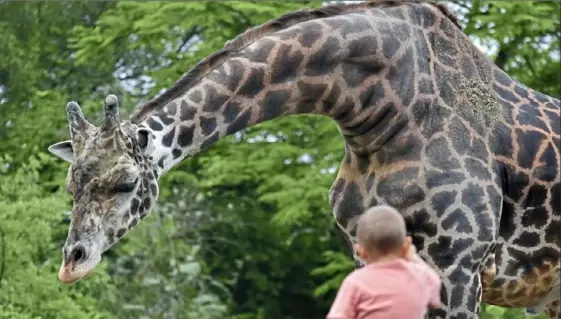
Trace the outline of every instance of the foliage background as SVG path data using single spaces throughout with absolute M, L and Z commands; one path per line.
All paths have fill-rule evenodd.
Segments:
M 102 99 L 110 92 L 118 94 L 125 108 L 123 118 L 138 104 L 169 86 L 194 64 L 249 27 L 302 7 L 320 7 L 320 1 L 280 2 L 154 2 L 40 1 L 20 2 L 0 1 L 0 235 L 0 319 L 58 318 L 219 318 L 242 319 L 281 318 L 324 318 L 341 279 L 353 268 L 348 249 L 331 216 L 327 195 L 344 151 L 335 124 L 318 116 L 296 116 L 263 123 L 220 141 L 212 149 L 185 161 L 161 180 L 162 195 L 156 211 L 107 254 L 99 268 L 86 280 L 71 286 L 60 285 L 56 278 L 72 202 L 63 187 L 68 165 L 46 154 L 46 146 L 68 137 L 64 107 L 70 99 L 79 101 L 87 117 L 95 122 L 100 116 Z M 559 2 L 454 1 L 449 7 L 458 14 L 472 39 L 502 68 L 528 86 L 554 96 L 560 97 L 559 26 Z M 482 319 L 526 318 L 521 310 L 484 306 Z

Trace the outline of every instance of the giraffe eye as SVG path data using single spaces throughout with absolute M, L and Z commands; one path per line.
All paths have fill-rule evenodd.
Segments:
M 136 186 L 138 182 L 139 179 L 137 178 L 134 182 L 130 183 L 117 184 L 110 189 L 111 193 L 123 193 L 132 192 Z

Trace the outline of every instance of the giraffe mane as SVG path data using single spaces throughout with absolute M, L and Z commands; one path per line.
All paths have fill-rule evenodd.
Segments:
M 445 5 L 431 1 L 407 0 L 371 0 L 366 2 L 347 4 L 336 4 L 314 9 L 306 8 L 296 11 L 287 13 L 275 19 L 270 20 L 261 25 L 255 26 L 247 30 L 233 39 L 226 42 L 223 48 L 215 52 L 195 65 L 196 66 L 183 75 L 175 84 L 160 95 L 149 100 L 135 111 L 131 116 L 131 123 L 138 124 L 153 112 L 158 110 L 190 88 L 202 78 L 233 55 L 239 52 L 252 43 L 263 37 L 273 33 L 290 27 L 299 23 L 368 9 L 376 7 L 394 7 L 409 2 L 423 2 L 434 6 L 441 11 L 442 14 L 449 19 L 461 30 L 463 30 L 457 18 Z

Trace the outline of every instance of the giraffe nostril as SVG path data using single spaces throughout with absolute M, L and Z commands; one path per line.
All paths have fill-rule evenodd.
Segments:
M 76 265 L 77 264 L 81 262 L 85 259 L 86 255 L 85 247 L 81 246 L 77 246 L 71 251 L 70 258 L 71 262 Z

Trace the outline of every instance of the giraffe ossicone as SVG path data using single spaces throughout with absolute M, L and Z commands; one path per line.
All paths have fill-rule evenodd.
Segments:
M 402 213 L 419 255 L 440 273 L 442 308 L 430 311 L 430 318 L 478 318 L 481 301 L 505 307 L 525 307 L 530 312 L 544 308 L 550 318 L 560 319 L 559 298 L 554 297 L 559 288 L 561 247 L 560 105 L 559 100 L 523 86 L 492 63 L 470 40 L 454 17 L 444 6 L 430 2 L 375 1 L 363 3 L 341 4 L 289 13 L 243 33 L 194 67 L 164 93 L 143 105 L 126 121 L 119 121 L 115 95 L 105 98 L 103 122 L 98 127 L 86 121 L 77 103 L 66 106 L 71 139 L 51 146 L 50 152 L 71 163 L 66 182 L 73 199 L 72 218 L 63 252 L 60 281 L 77 282 L 91 272 L 104 253 L 150 212 L 158 194 L 158 178 L 186 158 L 212 146 L 219 140 L 244 128 L 287 115 L 309 113 L 331 117 L 337 124 L 345 143 L 345 154 L 328 198 L 336 221 L 350 244 L 354 244 L 357 216 L 373 205 L 388 204 Z
M 112 107 L 118 107 L 118 99 L 115 94 L 111 94 L 107 96 L 105 100 L 105 104 Z

